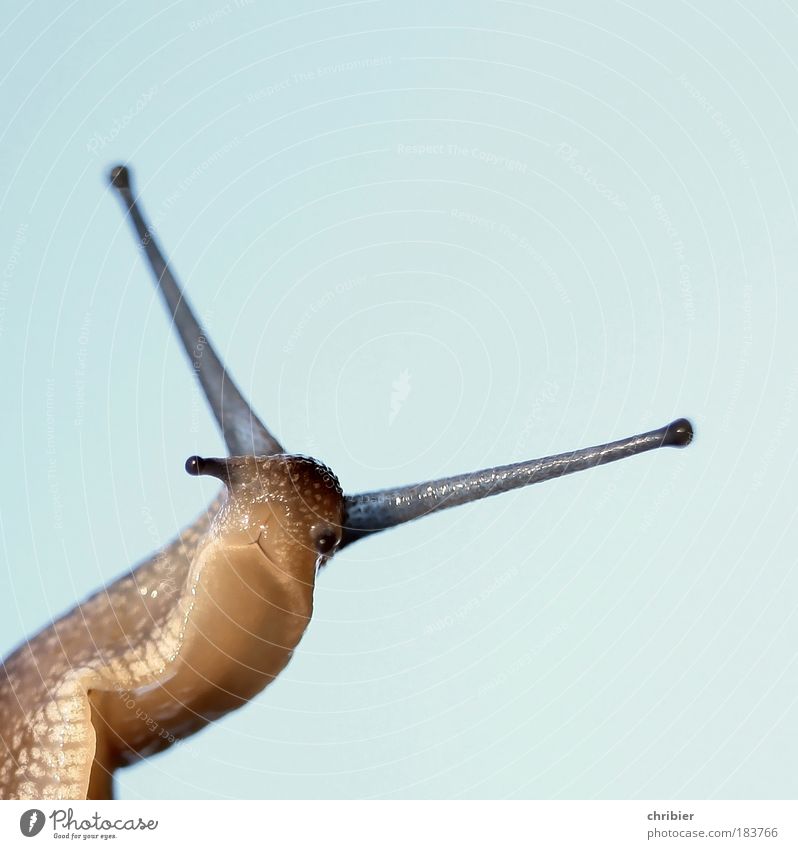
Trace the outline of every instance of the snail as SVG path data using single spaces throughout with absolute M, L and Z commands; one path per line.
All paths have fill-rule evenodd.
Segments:
M 662 428 L 577 451 L 381 491 L 345 496 L 333 471 L 310 457 L 288 454 L 257 417 L 230 377 L 186 300 L 159 247 L 135 197 L 127 167 L 116 166 L 109 178 L 121 199 L 188 356 L 201 344 L 204 350 L 193 367 L 230 453 L 224 458 L 189 457 L 185 467 L 190 474 L 216 476 L 223 484 L 222 492 L 198 518 L 163 549 L 93 595 L 21 645 L 4 662 L 0 675 L 0 797 L 22 799 L 112 799 L 114 771 L 165 749 L 251 700 L 283 670 L 302 637 L 313 612 L 314 583 L 320 568 L 339 550 L 365 537 L 438 511 L 666 446 L 686 447 L 694 435 L 689 420 L 679 419 Z

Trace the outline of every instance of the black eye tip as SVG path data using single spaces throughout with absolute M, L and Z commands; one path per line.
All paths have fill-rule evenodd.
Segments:
M 109 177 L 109 181 L 115 188 L 122 189 L 130 189 L 130 173 L 127 167 L 123 165 L 116 165 L 110 170 Z
M 196 455 L 193 455 L 186 460 L 185 469 L 187 473 L 193 476 L 199 476 L 202 472 L 204 459 Z
M 318 531 L 314 536 L 314 542 L 317 552 L 321 554 L 328 554 L 334 549 L 337 544 L 337 537 L 333 529 L 328 528 Z
M 693 439 L 694 433 L 691 422 L 687 418 L 682 418 L 676 420 L 667 426 L 664 440 L 664 444 L 675 447 L 685 447 L 691 443 Z

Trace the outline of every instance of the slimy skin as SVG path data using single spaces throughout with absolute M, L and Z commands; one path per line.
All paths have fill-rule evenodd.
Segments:
M 117 693 L 126 704 L 128 690 L 166 666 L 167 656 L 153 647 L 153 634 L 162 633 L 185 589 L 190 568 L 200 544 L 210 526 L 209 515 L 203 514 L 176 539 L 131 572 L 99 591 L 17 649 L 5 662 L 0 679 L 0 739 L 0 797 L 7 799 L 63 799 L 110 798 L 110 753 L 105 743 L 106 729 L 93 714 L 89 693 Z M 148 746 L 153 750 L 158 743 L 156 734 Z M 95 769 L 95 754 L 100 755 Z
M 189 458 L 185 468 L 191 475 L 215 475 L 225 486 L 219 497 L 168 545 L 19 646 L 0 667 L 0 799 L 112 799 L 114 771 L 165 749 L 249 702 L 285 668 L 304 633 L 313 612 L 313 594 L 318 570 L 335 552 L 360 539 L 430 513 L 664 447 L 684 447 L 692 441 L 692 426 L 686 418 L 638 435 L 571 452 L 375 492 L 344 495 L 334 473 L 313 458 L 287 454 L 239 392 L 189 306 L 137 204 L 127 167 L 114 167 L 109 178 L 120 196 L 187 356 L 201 343 L 204 353 L 194 370 L 232 456 L 217 459 Z
M 110 798 L 112 771 L 169 746 L 245 703 L 270 683 L 288 663 L 312 616 L 315 579 L 319 564 L 340 540 L 343 498 L 338 482 L 325 467 L 307 458 L 277 455 L 265 458 L 242 458 L 225 497 L 212 504 L 213 521 L 204 516 L 161 552 L 89 599 L 15 652 L 6 662 L 0 687 L 0 713 L 5 750 L 0 768 L 2 797 L 53 799 Z

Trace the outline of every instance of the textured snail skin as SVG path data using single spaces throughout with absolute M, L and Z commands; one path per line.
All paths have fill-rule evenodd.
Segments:
M 329 526 L 339 540 L 343 494 L 328 469 L 307 458 L 278 455 L 267 458 L 242 458 L 256 473 L 246 483 L 234 485 L 175 541 L 31 639 L 6 660 L 0 683 L 3 753 L 0 769 L 0 796 L 18 799 L 111 798 L 113 770 L 164 749 L 245 703 L 269 684 L 288 662 L 311 617 L 315 577 L 320 559 L 309 530 Z
M 397 488 L 344 496 L 333 472 L 314 459 L 287 454 L 235 386 L 187 302 L 138 206 L 127 167 L 117 166 L 110 174 L 179 336 L 232 456 L 224 458 L 189 457 L 185 468 L 191 475 L 214 475 L 226 485 L 221 496 L 170 544 L 24 643 L 6 659 L 0 671 L 0 799 L 112 799 L 114 770 L 165 749 L 247 702 L 271 682 L 288 663 L 312 616 L 314 584 L 318 569 L 337 550 L 367 536 L 440 510 L 663 447 L 686 447 L 694 437 L 691 422 L 681 418 L 657 430 L 576 451 Z M 195 365 L 193 353 L 201 342 L 204 354 Z
M 66 799 L 111 798 L 111 775 L 101 768 L 93 771 L 95 752 L 106 765 L 112 754 L 104 739 L 108 729 L 92 723 L 92 701 L 94 690 L 115 693 L 126 703 L 137 681 L 155 677 L 166 665 L 163 650 L 151 651 L 152 634 L 169 622 L 178 599 L 184 594 L 189 572 L 200 542 L 211 524 L 208 515 L 203 515 L 160 552 L 137 566 L 134 570 L 98 592 L 18 648 L 5 662 L 0 679 L 1 738 L 0 797 L 7 799 Z

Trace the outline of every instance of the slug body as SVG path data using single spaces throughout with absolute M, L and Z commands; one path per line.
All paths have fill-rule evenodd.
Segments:
M 243 704 L 268 685 L 289 661 L 311 618 L 316 572 L 327 555 L 318 548 L 331 548 L 340 540 L 343 498 L 338 482 L 327 469 L 309 458 L 280 456 L 240 459 L 225 496 L 211 505 L 212 519 L 204 515 L 163 551 L 101 591 L 17 650 L 5 663 L 0 688 L 0 713 L 5 751 L 0 767 L 0 787 L 5 798 L 109 798 L 113 770 L 161 750 Z
M 362 538 L 437 511 L 663 447 L 683 447 L 693 439 L 691 423 L 683 418 L 656 430 L 572 452 L 386 490 L 346 496 L 329 468 L 311 458 L 287 454 L 237 389 L 183 296 L 134 198 L 127 169 L 119 166 L 110 173 L 188 357 L 201 341 L 204 353 L 195 372 L 232 456 L 216 459 L 188 458 L 186 471 L 220 478 L 225 489 L 203 514 L 162 550 L 98 592 L 15 650 L 0 668 L 0 799 L 111 799 L 113 771 L 166 748 L 249 701 L 283 670 L 303 635 L 313 612 L 313 593 L 318 569 L 338 550 Z

